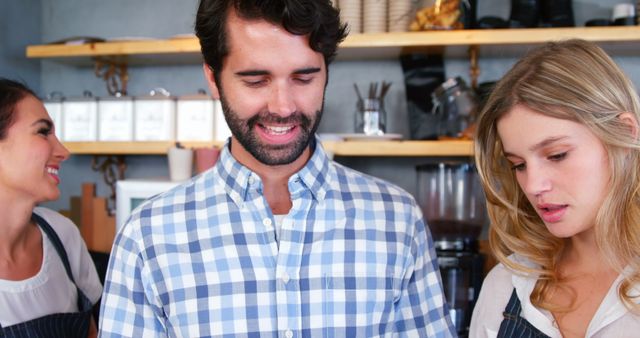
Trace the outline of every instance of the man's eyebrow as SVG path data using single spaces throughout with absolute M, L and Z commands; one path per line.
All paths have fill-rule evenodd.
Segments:
M 321 71 L 321 68 L 317 67 L 309 67 L 307 68 L 298 69 L 292 73 L 300 75 L 307 74 L 311 74 L 316 73 Z
M 241 76 L 239 77 L 248 76 L 261 76 L 268 75 L 271 73 L 265 70 L 246 70 L 244 71 L 239 71 L 234 74 L 237 76 Z M 312 74 L 317 73 L 321 71 L 321 68 L 317 67 L 306 67 L 308 68 L 304 68 L 298 69 L 293 71 L 293 74 L 299 75 Z
M 244 71 L 235 72 L 236 76 L 257 76 L 268 75 L 269 73 L 268 71 L 264 70 L 248 70 Z

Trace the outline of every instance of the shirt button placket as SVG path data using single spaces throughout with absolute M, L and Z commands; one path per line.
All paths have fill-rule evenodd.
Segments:
M 287 284 L 290 279 L 290 276 L 285 271 L 281 277 L 282 282 L 285 284 Z

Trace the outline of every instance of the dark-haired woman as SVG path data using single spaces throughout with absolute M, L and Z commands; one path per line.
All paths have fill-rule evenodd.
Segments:
M 0 78 L 0 336 L 15 337 L 93 337 L 97 335 L 96 325 L 92 318 L 92 308 L 99 300 L 102 288 L 90 256 L 77 228 L 70 220 L 47 208 L 37 207 L 38 203 L 57 199 L 60 194 L 58 173 L 61 163 L 69 157 L 69 153 L 55 136 L 53 123 L 42 103 L 30 89 L 18 82 Z

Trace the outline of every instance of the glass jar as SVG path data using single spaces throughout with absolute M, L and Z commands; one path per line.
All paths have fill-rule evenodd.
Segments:
M 386 130 L 386 112 L 384 108 L 384 102 L 376 98 L 371 99 L 365 99 L 361 101 L 358 101 L 355 117 L 355 133 L 362 133 L 366 135 L 383 135 Z

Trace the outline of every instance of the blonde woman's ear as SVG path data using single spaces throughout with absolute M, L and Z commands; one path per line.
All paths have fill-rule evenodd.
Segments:
M 633 139 L 638 140 L 639 127 L 637 119 L 636 120 L 635 115 L 628 112 L 626 112 L 619 114 L 618 117 L 623 123 L 627 125 L 631 134 L 633 138 Z

